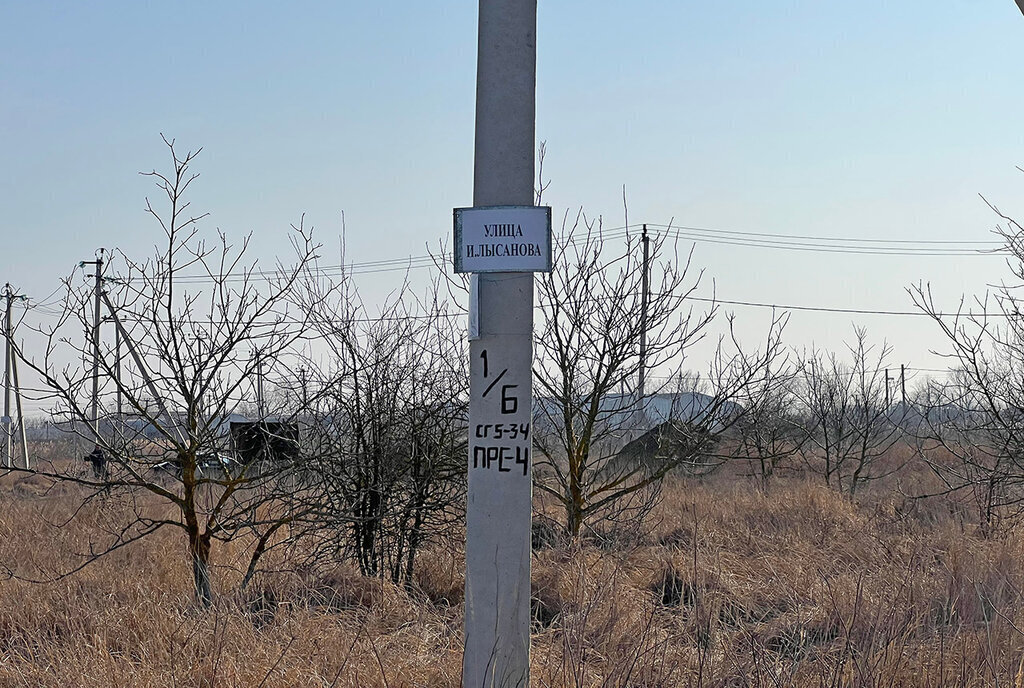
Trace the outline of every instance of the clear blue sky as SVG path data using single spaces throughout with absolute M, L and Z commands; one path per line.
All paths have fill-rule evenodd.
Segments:
M 101 245 L 143 256 L 160 237 L 141 209 L 152 184 L 137 172 L 167 166 L 161 131 L 188 148 L 203 147 L 193 204 L 231 237 L 253 232 L 253 256 L 266 263 L 287 252 L 286 228 L 304 213 L 333 252 L 345 211 L 349 259 L 360 262 L 421 254 L 451 233 L 451 208 L 471 203 L 476 2 L 287 3 L 0 2 L 0 276 L 34 298 L 44 298 L 74 266 Z M 541 2 L 539 8 L 537 133 L 549 146 L 545 169 L 555 216 L 581 205 L 611 226 L 622 225 L 622 187 L 627 189 L 630 221 L 815 236 L 986 241 L 996 219 L 976 194 L 1024 217 L 1024 104 L 1024 19 L 1013 1 L 881 2 Z M 724 299 L 831 307 L 910 310 L 904 286 L 929 279 L 949 303 L 1009 274 L 999 259 L 990 257 L 865 256 L 700 244 L 694 256 Z M 927 368 L 938 363 L 925 352 L 942 344 L 935 327 L 923 319 L 796 313 L 788 333 L 790 344 L 839 346 L 854 320 L 895 345 L 894 361 Z M 388 273 L 366 277 L 367 294 L 383 294 L 398 276 Z M 735 308 L 750 336 L 765 319 L 763 310 Z

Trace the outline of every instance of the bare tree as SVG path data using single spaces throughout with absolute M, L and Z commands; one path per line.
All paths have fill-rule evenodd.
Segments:
M 304 296 L 304 306 L 312 315 L 318 343 L 330 362 L 326 369 L 309 361 L 319 391 L 313 403 L 314 412 L 312 466 L 318 488 L 312 493 L 317 520 L 308 532 L 318 543 L 312 550 L 321 560 L 337 554 L 353 557 L 364 575 L 386 577 L 397 583 L 411 583 L 417 554 L 425 543 L 448 532 L 460 519 L 465 488 L 468 386 L 461 319 L 440 296 L 436 283 L 424 299 L 415 299 L 404 284 L 375 317 L 369 314 L 350 278 L 344 275 L 332 299 L 333 286 L 312 282 Z
M 797 394 L 805 418 L 807 435 L 800 451 L 809 468 L 821 474 L 826 484 L 835 486 L 853 496 L 859 487 L 870 480 L 888 475 L 898 467 L 881 467 L 879 460 L 902 438 L 901 419 L 905 412 L 902 405 L 892 408 L 886 405 L 885 365 L 892 348 L 885 342 L 878 348 L 868 344 L 866 330 L 856 327 L 854 342 L 848 345 L 850 356 L 848 363 L 834 353 L 826 354 L 815 348 L 799 357 L 800 382 Z
M 942 496 L 961 502 L 974 512 L 980 533 L 985 536 L 995 534 L 1003 527 L 1017 522 L 1024 514 L 1024 464 L 1020 445 L 1021 423 L 1000 401 L 996 414 L 991 411 L 990 397 L 979 390 L 972 376 L 959 369 L 946 381 L 931 380 L 914 398 L 918 412 L 914 430 L 917 452 L 939 481 L 940 488 L 913 495 L 918 498 Z M 990 390 L 997 398 L 1004 395 L 1007 377 L 998 381 L 990 380 Z
M 708 440 L 734 422 L 741 410 L 735 402 L 740 389 L 759 374 L 765 359 L 777 357 L 782 323 L 776 319 L 766 349 L 753 356 L 727 355 L 721 344 L 708 378 L 712 387 L 708 396 L 688 392 L 668 394 L 666 384 L 639 386 L 640 374 L 656 369 L 672 382 L 681 379 L 687 349 L 705 335 L 717 309 L 695 312 L 689 300 L 700 280 L 690 276 L 690 255 L 681 256 L 667 247 L 664 234 L 652 239 L 649 264 L 655 266 L 648 299 L 644 294 L 644 266 L 638 255 L 640 236 L 627 235 L 625 250 L 612 252 L 601 233 L 600 221 L 588 221 L 581 211 L 569 231 L 564 231 L 555 251 L 553 271 L 539 278 L 539 301 L 542 323 L 536 335 L 534 375 L 539 396 L 535 403 L 535 446 L 538 452 L 536 486 L 564 508 L 566 533 L 578 537 L 584 524 L 622 514 L 625 507 L 647 504 L 666 474 L 709 449 Z M 630 440 L 655 443 L 644 462 L 623 449 Z M 667 420 L 672 423 L 646 439 L 638 436 Z
M 103 276 L 101 295 L 69 278 L 62 317 L 55 326 L 43 329 L 48 344 L 41 359 L 19 350 L 20 358 L 41 377 L 52 398 L 54 420 L 84 437 L 94 446 L 89 456 L 96 470 L 90 475 L 66 461 L 38 469 L 41 473 L 77 483 L 108 499 L 120 498 L 132 507 L 133 517 L 105 543 L 99 543 L 88 560 L 168 527 L 180 529 L 187 542 L 197 602 L 206 606 L 212 601 L 211 564 L 213 542 L 276 530 L 287 516 L 273 504 L 287 497 L 279 482 L 290 466 L 253 465 L 234 460 L 229 453 L 228 419 L 239 406 L 253 397 L 256 372 L 262 361 L 282 359 L 306 329 L 304 312 L 289 307 L 289 298 L 301 273 L 315 261 L 317 248 L 304 226 L 293 227 L 294 263 L 263 272 L 245 259 L 248 237 L 236 248 L 220 232 L 208 243 L 199 225 L 206 215 L 192 213 L 186 194 L 199 175 L 191 170 L 199 150 L 180 154 L 172 140 L 164 139 L 171 156 L 171 172 L 147 172 L 162 193 L 161 204 L 147 202 L 146 210 L 163 231 L 163 243 L 153 258 L 142 262 L 118 253 L 121 270 Z M 98 332 L 97 315 L 115 329 L 122 351 L 106 338 L 86 343 L 66 333 L 76 324 L 89 332 Z
M 1008 267 L 1014 281 L 995 284 L 990 292 L 970 303 L 963 297 L 954 311 L 946 314 L 936 301 L 929 284 L 917 284 L 908 290 L 916 306 L 938 325 L 948 347 L 944 354 L 954 375 L 947 385 L 932 385 L 923 414 L 923 425 L 933 445 L 923 453 L 949 493 L 969 493 L 978 508 L 980 528 L 986 533 L 994 531 L 1001 520 L 1019 516 L 1024 505 L 1024 318 L 1020 290 L 1024 280 L 1024 227 L 989 203 L 989 207 L 1004 221 L 994 231 L 1004 241 Z
M 807 437 L 798 409 L 799 404 L 795 391 L 796 372 L 788 357 L 780 356 L 776 361 L 769 360 L 759 377 L 750 381 L 749 385 L 741 391 L 738 402 L 745 409 L 733 428 L 734 445 L 727 450 L 730 458 L 746 461 L 751 465 L 751 470 L 763 484 L 767 483 L 779 468 L 799 453 Z

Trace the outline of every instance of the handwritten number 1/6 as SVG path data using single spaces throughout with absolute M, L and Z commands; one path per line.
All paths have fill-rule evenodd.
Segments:
M 488 365 L 487 350 L 485 349 L 481 351 L 480 356 L 483 362 L 483 377 L 487 379 L 489 372 Z

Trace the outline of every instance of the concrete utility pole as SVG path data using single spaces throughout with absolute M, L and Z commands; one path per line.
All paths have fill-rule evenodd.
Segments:
M 13 434 L 11 430 L 10 403 L 10 316 L 11 307 L 10 285 L 4 285 L 4 294 L 8 304 L 4 310 L 3 327 L 3 464 L 5 468 L 10 468 L 10 457 L 12 445 Z
M 121 332 L 120 328 L 115 326 L 115 371 L 116 393 L 116 400 L 117 420 L 119 431 L 123 417 L 122 376 L 121 373 L 122 362 L 121 349 Z
M 12 381 L 17 409 L 18 424 L 22 441 L 23 466 L 27 469 L 29 465 L 27 449 L 27 442 L 19 381 L 14 353 L 13 336 L 13 304 L 15 300 L 25 300 L 25 296 L 15 293 L 9 282 L 4 288 L 5 309 L 4 324 L 5 363 L 4 372 L 4 404 L 2 422 L 4 435 L 2 465 L 8 468 L 13 467 L 14 422 L 11 413 L 11 403 Z
M 11 368 L 13 377 L 16 405 L 21 440 L 23 461 L 23 466 L 27 471 L 30 467 L 28 452 L 27 437 L 22 402 L 22 398 L 18 373 L 17 362 L 17 358 L 12 356 L 11 361 Z
M 301 411 L 304 415 L 307 411 L 308 405 L 307 370 L 304 366 L 299 368 L 301 402 Z
M 101 303 L 103 288 L 103 256 L 106 249 L 100 248 L 96 259 L 92 261 L 80 261 L 79 266 L 95 265 L 94 300 L 94 317 L 92 333 L 92 346 L 93 350 L 92 375 L 91 426 L 97 443 L 99 438 L 99 376 L 100 342 Z
M 265 420 L 264 381 L 263 372 L 263 361 L 261 351 L 256 348 L 254 355 L 256 359 L 255 368 L 256 383 L 257 413 L 260 421 Z
M 525 688 L 529 685 L 530 575 L 532 490 L 532 352 L 534 280 L 531 272 L 482 272 L 477 279 L 478 332 L 470 341 L 470 446 L 468 479 L 465 610 L 465 647 L 462 684 L 464 688 Z M 534 189 L 536 50 L 536 0 L 479 0 L 479 11 L 473 206 L 534 206 Z
M 901 393 L 902 403 L 905 411 L 907 400 L 906 393 L 905 364 L 901 364 L 900 369 L 900 375 Z
M 12 330 L 12 296 L 11 287 L 8 283 L 5 287 L 5 297 L 6 301 L 4 327 L 5 358 L 4 379 L 4 391 L 3 426 L 4 430 L 3 465 L 8 468 L 12 467 L 12 458 L 13 438 L 11 408 L 11 396 Z
M 638 400 L 642 403 L 645 396 L 648 315 L 650 292 L 649 238 L 646 222 L 642 227 L 642 247 L 643 251 L 641 309 L 641 326 L 639 360 L 639 371 Z

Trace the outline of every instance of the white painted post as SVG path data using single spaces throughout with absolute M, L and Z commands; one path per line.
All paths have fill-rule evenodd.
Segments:
M 464 688 L 526 688 L 529 684 L 530 572 L 532 488 L 532 350 L 534 281 L 532 273 L 481 272 L 477 278 L 478 336 L 470 341 L 470 389 L 465 614 Z M 479 0 L 479 18 L 473 207 L 504 205 L 529 206 L 534 204 L 536 0 Z

